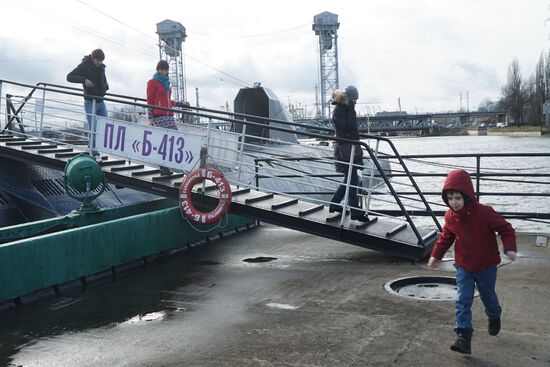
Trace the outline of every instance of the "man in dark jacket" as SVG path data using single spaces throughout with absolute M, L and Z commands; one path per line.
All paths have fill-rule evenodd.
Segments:
M 102 99 L 93 97 L 104 97 L 109 88 L 105 74 L 105 66 L 103 63 L 105 56 L 104 52 L 100 49 L 94 49 L 90 55 L 84 56 L 81 63 L 72 71 L 67 76 L 67 81 L 73 83 L 78 83 L 83 85 L 85 97 L 84 107 L 86 114 L 89 128 L 91 129 L 92 125 L 92 118 L 95 99 L 95 115 L 108 117 L 106 106 Z
M 336 171 L 344 174 L 344 181 L 337 189 L 331 201 L 329 208 L 329 212 L 342 211 L 343 207 L 339 204 L 345 197 L 352 147 L 355 147 L 348 194 L 348 204 L 351 209 L 351 219 L 362 221 L 369 221 L 363 210 L 359 209 L 359 201 L 357 193 L 357 187 L 359 180 L 357 171 L 363 164 L 362 160 L 363 154 L 362 149 L 360 145 L 346 142 L 335 142 L 334 147 L 334 155 Z M 358 98 L 358 90 L 353 86 L 347 86 L 343 92 L 338 90 L 333 93 L 333 99 L 332 104 L 336 106 L 333 111 L 332 120 L 337 137 L 353 140 L 359 140 L 359 136 L 356 116 L 355 105 Z

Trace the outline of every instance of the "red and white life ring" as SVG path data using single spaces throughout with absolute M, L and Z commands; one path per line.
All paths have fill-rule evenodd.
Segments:
M 230 186 L 222 173 L 215 169 L 208 167 L 196 169 L 188 173 L 182 183 L 179 190 L 179 200 L 181 213 L 189 219 L 197 223 L 204 224 L 211 224 L 217 222 L 229 210 L 232 195 Z M 193 204 L 191 198 L 192 190 L 195 185 L 204 180 L 208 180 L 215 183 L 219 196 L 219 202 L 215 209 L 209 212 L 205 213 L 198 211 Z

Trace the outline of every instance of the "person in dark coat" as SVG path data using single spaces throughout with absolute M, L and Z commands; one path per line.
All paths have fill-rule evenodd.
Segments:
M 357 192 L 357 187 L 359 180 L 357 172 L 363 165 L 363 152 L 360 144 L 355 144 L 348 142 L 340 142 L 336 141 L 334 145 L 334 155 L 336 171 L 344 174 L 343 182 L 336 191 L 331 201 L 329 208 L 329 212 L 342 212 L 343 209 L 340 203 L 345 197 L 346 186 L 349 172 L 352 147 L 355 146 L 349 191 L 348 194 L 348 205 L 351 209 L 351 218 L 355 220 L 364 221 L 369 221 L 363 210 L 359 208 L 359 202 Z M 358 126 L 356 116 L 355 105 L 358 98 L 358 90 L 353 86 L 347 86 L 343 92 L 339 90 L 334 91 L 332 101 L 334 108 L 332 116 L 332 121 L 335 131 L 337 137 L 353 140 L 359 140 Z
M 88 123 L 89 130 L 92 127 L 93 103 L 95 99 L 95 115 L 107 117 L 108 113 L 104 101 L 100 98 L 93 97 L 104 97 L 109 87 L 105 73 L 106 66 L 103 62 L 106 57 L 102 49 L 94 49 L 90 55 L 84 56 L 81 63 L 73 70 L 68 74 L 66 78 L 68 82 L 82 84 L 85 96 L 84 107 Z
M 458 339 L 451 346 L 451 350 L 467 354 L 471 354 L 471 340 L 473 332 L 471 309 L 474 297 L 474 289 L 476 284 L 488 319 L 488 334 L 497 336 L 501 327 L 501 317 L 502 310 L 495 289 L 497 266 L 501 261 L 495 232 L 499 232 L 505 253 L 511 261 L 516 260 L 517 255 L 515 230 L 507 221 L 490 206 L 479 203 L 476 198 L 470 175 L 464 170 L 453 170 L 446 177 L 442 191 L 442 199 L 449 208 L 444 215 L 445 223 L 442 231 L 433 248 L 428 266 L 435 268 L 438 262 L 454 242 L 455 263 L 458 291 L 455 306 L 455 316 L 456 320 L 455 329 Z

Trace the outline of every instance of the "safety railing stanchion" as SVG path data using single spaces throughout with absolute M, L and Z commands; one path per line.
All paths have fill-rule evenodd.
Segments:
M 242 124 L 242 133 L 240 138 L 238 163 L 237 161 L 238 168 L 237 187 L 240 187 L 240 181 L 242 169 L 242 157 L 244 149 L 246 133 L 246 129 L 247 125 L 246 124 Z
M 0 133 L 3 132 L 3 126 L 4 126 L 2 122 L 2 115 L 3 117 L 2 110 L 2 89 L 3 83 L 0 79 Z
M 210 118 L 208 119 L 207 130 L 206 146 L 206 150 L 207 152 L 209 151 L 210 143 L 211 132 L 212 124 L 212 118 Z
M 369 181 L 368 191 L 366 203 L 366 208 L 367 215 L 370 208 L 370 204 L 372 193 L 372 187 L 374 176 L 374 168 L 375 168 L 374 164 L 371 164 L 370 174 Z M 376 159 L 378 159 L 378 155 L 380 140 L 377 140 L 375 150 L 375 155 Z
M 96 120 L 96 101 L 94 98 L 92 101 L 91 126 L 90 124 L 89 128 L 90 130 L 89 147 L 89 153 L 92 157 L 93 156 L 96 144 L 96 131 L 97 127 Z
M 41 138 L 42 138 L 43 132 L 43 125 L 45 106 L 45 100 L 46 90 L 43 90 L 42 96 L 40 116 L 39 136 Z
M 350 159 L 348 169 L 346 182 L 346 186 L 344 198 L 344 202 L 342 210 L 342 214 L 340 222 L 340 226 L 343 226 L 344 221 L 346 213 L 349 194 L 350 185 L 352 173 L 352 170 L 355 169 L 354 162 L 354 160 L 355 144 L 352 144 L 351 148 Z

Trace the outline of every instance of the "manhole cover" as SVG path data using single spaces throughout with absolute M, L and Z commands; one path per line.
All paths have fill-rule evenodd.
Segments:
M 278 259 L 274 257 L 266 257 L 260 256 L 262 257 L 251 258 L 247 258 L 243 260 L 244 262 L 253 263 L 259 263 L 272 261 Z
M 452 277 L 408 277 L 394 280 L 387 283 L 384 286 L 387 291 L 393 294 L 404 297 L 418 300 L 433 301 L 452 301 L 456 299 L 457 290 L 456 279 Z M 476 297 L 478 295 L 476 290 L 475 295 Z

